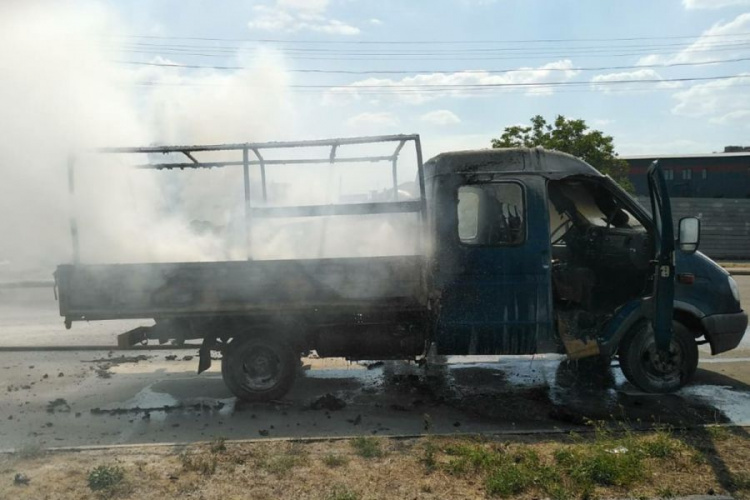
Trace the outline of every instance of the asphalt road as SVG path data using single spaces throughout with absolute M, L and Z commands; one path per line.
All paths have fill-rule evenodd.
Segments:
M 554 357 L 460 357 L 444 360 L 426 369 L 398 361 L 367 366 L 338 360 L 307 359 L 292 392 L 281 402 L 251 405 L 238 403 L 223 385 L 216 361 L 208 373 L 196 375 L 197 360 L 195 350 L 132 352 L 84 351 L 58 352 L 0 352 L 0 389 L 5 393 L 0 402 L 0 448 L 7 449 L 33 445 L 54 446 L 193 441 L 221 436 L 234 439 L 369 434 L 379 435 L 564 429 L 581 427 L 586 419 L 620 419 L 688 425 L 721 422 L 750 424 L 750 357 L 746 348 L 712 359 L 704 350 L 695 383 L 672 395 L 658 396 L 641 394 L 625 381 L 618 367 L 598 376 L 576 370 Z M 102 322 L 76 325 L 69 332 L 63 328 L 51 290 L 0 290 L 0 346 L 41 345 L 114 345 L 116 335 L 143 322 Z M 736 278 L 744 296 L 750 300 L 750 275 Z M 321 397 L 326 396 L 329 404 L 319 408 Z

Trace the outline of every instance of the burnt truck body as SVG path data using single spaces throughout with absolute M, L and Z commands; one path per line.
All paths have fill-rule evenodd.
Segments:
M 355 359 L 416 359 L 432 348 L 445 355 L 565 353 L 572 359 L 589 358 L 607 363 L 616 355 L 627 378 L 642 390 L 657 392 L 674 391 L 688 382 L 697 368 L 699 343 L 710 343 L 713 355 L 737 347 L 748 325 L 734 281 L 725 271 L 697 250 L 700 228 L 698 219 L 682 219 L 676 240 L 661 170 L 655 164 L 648 172 L 653 218 L 611 179 L 579 159 L 560 152 L 521 148 L 443 153 L 422 165 L 419 137 L 403 135 L 326 141 L 110 150 L 129 153 L 182 152 L 193 163 L 152 166 L 158 168 L 241 165 L 245 170 L 246 214 L 250 217 L 330 216 L 382 213 L 413 213 L 418 234 L 415 255 L 320 259 L 151 264 L 60 265 L 55 274 L 61 314 L 67 321 L 142 318 L 154 318 L 155 326 L 138 328 L 121 336 L 123 346 L 154 338 L 163 342 L 201 339 L 199 372 L 209 367 L 211 350 L 222 352 L 222 377 L 235 395 L 248 401 L 280 398 L 293 384 L 301 353 L 314 350 L 321 356 L 339 356 Z M 247 172 L 250 165 L 266 166 L 260 151 L 265 147 L 330 146 L 329 162 L 334 162 L 340 145 L 395 141 L 397 148 L 391 156 L 347 159 L 390 162 L 393 167 L 393 196 L 386 202 L 296 207 L 254 207 L 250 204 Z M 418 194 L 400 200 L 395 165 L 405 144 L 413 142 L 416 150 Z M 243 151 L 243 162 L 201 163 L 191 155 L 210 147 Z M 254 152 L 259 161 L 250 163 L 247 153 Z

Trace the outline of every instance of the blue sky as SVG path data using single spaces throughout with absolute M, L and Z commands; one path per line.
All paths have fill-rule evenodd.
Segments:
M 750 78 L 659 84 L 637 84 L 607 87 L 590 85 L 571 88 L 519 89 L 472 93 L 448 92 L 433 96 L 353 95 L 350 86 L 356 82 L 379 85 L 496 82 L 471 75 L 455 75 L 461 71 L 556 67 L 558 71 L 498 75 L 494 78 L 520 77 L 520 81 L 591 81 L 595 79 L 671 79 L 742 75 L 750 72 L 750 61 L 669 67 L 659 65 L 750 58 L 750 2 L 745 0 L 634 0 L 626 1 L 498 0 L 368 1 L 360 0 L 289 0 L 208 2 L 146 1 L 111 2 L 131 34 L 164 37 L 150 40 L 149 53 L 128 53 L 123 56 L 130 61 L 166 60 L 179 64 L 254 66 L 252 51 L 261 47 L 287 70 L 312 69 L 335 70 L 399 70 L 415 74 L 379 75 L 287 73 L 289 85 L 335 85 L 345 88 L 338 92 L 291 90 L 286 103 L 299 112 L 297 124 L 314 124 L 314 129 L 294 128 L 297 135 L 318 136 L 322 133 L 349 135 L 405 131 L 422 133 L 430 154 L 443 149 L 482 147 L 505 126 L 525 122 L 535 113 L 550 117 L 559 114 L 582 119 L 614 136 L 622 154 L 719 151 L 727 144 L 750 144 Z M 166 44 L 182 44 L 184 51 L 205 47 L 241 47 L 241 57 L 229 50 L 220 57 L 198 56 L 158 49 Z M 361 42 L 402 42 L 429 41 L 474 43 L 412 44 L 361 44 Z M 514 40 L 585 39 L 552 43 L 507 43 Z M 352 55 L 358 50 L 385 54 L 374 60 Z M 174 40 L 170 37 L 237 39 L 241 41 Z M 280 39 L 299 43 L 254 43 L 251 39 Z M 580 68 L 633 67 L 619 70 L 576 71 Z M 303 60 L 297 57 L 312 54 L 323 58 Z M 636 65 L 649 63 L 657 66 L 639 70 Z M 400 81 L 415 76 L 419 70 L 427 70 L 415 80 Z M 708 44 L 696 52 L 692 44 Z M 191 70 L 181 69 L 184 78 L 189 78 Z M 617 41 L 613 38 L 635 38 L 630 41 Z M 497 59 L 481 58 L 490 53 Z M 333 52 L 304 52 L 325 49 Z

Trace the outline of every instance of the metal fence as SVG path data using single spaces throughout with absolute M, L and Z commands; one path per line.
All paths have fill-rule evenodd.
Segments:
M 671 198 L 675 226 L 681 217 L 694 216 L 701 219 L 701 239 L 700 250 L 713 259 L 725 259 L 750 260 L 750 199 L 719 199 L 697 198 Z M 650 211 L 649 199 L 645 197 L 638 197 L 639 202 Z

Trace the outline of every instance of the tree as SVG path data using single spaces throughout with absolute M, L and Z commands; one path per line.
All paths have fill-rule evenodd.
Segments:
M 506 127 L 500 138 L 492 139 L 492 148 L 519 147 L 534 147 L 539 146 L 568 153 L 584 160 L 601 172 L 610 176 L 628 191 L 632 191 L 632 186 L 627 176 L 629 168 L 627 162 L 619 158 L 614 149 L 613 138 L 597 130 L 590 129 L 583 119 L 567 119 L 561 115 L 557 116 L 553 124 L 549 124 L 542 116 L 538 115 L 531 118 L 531 126 L 516 126 Z

